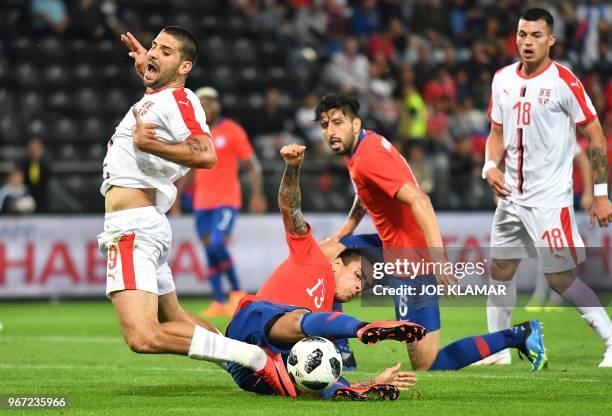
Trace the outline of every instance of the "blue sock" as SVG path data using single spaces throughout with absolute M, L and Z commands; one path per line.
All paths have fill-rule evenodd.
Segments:
M 221 275 L 220 273 L 216 273 L 209 276 L 209 281 L 212 287 L 214 299 L 218 302 L 224 304 L 226 303 L 225 295 L 224 295 L 222 287 Z
M 236 273 L 233 265 L 233 261 L 229 252 L 226 247 L 224 243 L 220 243 L 216 245 L 216 250 L 218 257 L 219 265 L 221 269 L 225 272 L 229 280 L 232 290 L 237 292 L 240 288 Z
M 308 313 L 302 316 L 301 327 L 303 333 L 307 336 L 319 336 L 332 339 L 352 337 L 356 337 L 357 330 L 367 323 L 348 315 L 337 312 L 323 312 L 319 313 Z
M 517 347 L 522 342 L 524 335 L 524 329 L 520 326 L 515 326 L 511 328 L 493 333 L 483 335 L 464 338 L 456 341 L 448 345 L 439 352 L 437 357 L 429 370 L 457 370 L 489 356 L 504 349 L 511 347 Z
M 342 355 L 343 354 L 351 354 L 352 350 L 350 349 L 349 342 L 347 338 L 341 338 L 334 340 L 334 343 Z M 342 303 L 336 302 L 333 305 L 333 311 L 339 312 L 343 312 L 343 308 Z
M 214 246 L 210 245 L 205 247 L 205 251 L 207 256 L 208 262 L 209 274 L 208 279 L 212 287 L 213 291 L 213 296 L 216 301 L 222 303 L 226 303 L 225 296 L 223 292 L 222 286 L 221 275 L 218 269 L 218 256 Z

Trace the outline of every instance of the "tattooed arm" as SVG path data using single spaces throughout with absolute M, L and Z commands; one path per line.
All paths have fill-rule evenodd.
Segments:
M 308 231 L 306 222 L 301 211 L 301 193 L 299 185 L 299 176 L 301 163 L 303 162 L 305 147 L 293 144 L 282 147 L 280 153 L 285 161 L 286 165 L 278 195 L 278 203 L 283 219 L 285 230 L 289 233 L 295 235 L 306 235 Z
M 133 108 L 133 112 L 136 122 L 132 132 L 135 146 L 140 150 L 187 167 L 198 168 L 211 168 L 216 164 L 217 158 L 213 143 L 210 137 L 206 135 L 202 135 L 192 136 L 183 142 L 177 143 L 167 143 L 157 139 L 155 133 L 155 124 L 151 123 L 143 123 L 137 110 Z
M 581 131 L 590 140 L 590 146 L 591 162 L 593 174 L 593 182 L 595 186 L 603 184 L 607 184 L 608 177 L 607 144 L 599 121 L 596 117 L 594 120 L 581 127 Z M 591 220 L 590 220 L 592 226 L 596 218 L 600 226 L 607 227 L 608 223 L 612 222 L 612 206 L 608 196 L 594 196 L 594 201 L 590 212 Z

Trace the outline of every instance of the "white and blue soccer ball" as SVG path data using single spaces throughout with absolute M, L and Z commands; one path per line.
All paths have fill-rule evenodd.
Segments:
M 331 385 L 339 378 L 342 371 L 342 360 L 341 355 L 333 342 L 321 337 L 312 336 L 303 339 L 294 345 L 290 352 L 287 362 L 287 370 L 294 383 L 299 390 L 309 392 L 315 392 L 323 390 Z

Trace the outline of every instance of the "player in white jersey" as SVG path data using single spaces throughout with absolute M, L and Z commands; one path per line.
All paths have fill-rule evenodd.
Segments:
M 267 353 L 258 347 L 223 337 L 213 325 L 184 310 L 178 302 L 171 271 L 166 262 L 171 243 L 172 232 L 165 214 L 174 201 L 176 192 L 173 182 L 185 174 L 189 168 L 211 168 L 216 162 L 216 155 L 202 107 L 194 93 L 184 88 L 184 83 L 197 58 L 198 42 L 190 32 L 181 27 L 171 26 L 162 29 L 147 52 L 131 34 L 122 35 L 122 40 L 131 50 L 130 54 L 147 89 L 143 98 L 131 108 L 120 123 L 110 141 L 107 155 L 104 161 L 102 193 L 105 197 L 104 231 L 97 237 L 100 247 L 107 257 L 107 293 L 113 304 L 124 340 L 136 353 L 172 353 L 220 363 L 232 362 L 252 369 L 272 386 L 279 395 L 286 395 L 282 384 L 291 384 L 280 356 Z
M 511 282 L 521 258 L 537 255 L 541 260 L 549 286 L 575 307 L 586 322 L 604 339 L 607 349 L 600 367 L 612 367 L 612 324 L 594 292 L 574 274 L 575 266 L 584 259 L 583 245 L 574 218 L 572 181 L 571 177 L 576 125 L 590 141 L 594 184 L 594 202 L 590 212 L 592 224 L 596 218 L 600 226 L 607 227 L 612 218 L 612 208 L 607 193 L 607 176 L 606 143 L 595 110 L 580 81 L 566 68 L 551 60 L 548 53 L 555 42 L 552 16 L 546 10 L 535 8 L 525 12 L 518 23 L 517 40 L 520 62 L 503 68 L 496 73 L 493 80 L 489 114 L 492 124 L 487 143 L 483 176 L 499 198 L 491 233 L 492 258 L 492 278 L 500 284 L 507 284 L 509 294 L 512 289 Z M 498 297 L 489 297 L 487 310 L 489 331 L 497 331 L 509 327 L 514 303 Z M 505 161 L 505 175 L 496 167 Z M 509 357 L 501 357 L 503 362 Z

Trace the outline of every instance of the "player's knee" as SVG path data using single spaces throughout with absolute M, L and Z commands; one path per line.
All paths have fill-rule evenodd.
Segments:
M 125 341 L 131 350 L 136 353 L 141 354 L 155 353 L 158 352 L 157 331 L 152 329 L 148 330 L 141 328 L 137 329 L 132 329 L 124 332 L 123 336 Z
M 209 234 L 208 234 L 201 237 L 201 241 L 203 245 L 208 246 L 211 244 L 211 238 Z
M 549 287 L 559 294 L 563 294 L 571 285 L 576 277 L 570 272 L 561 272 L 559 273 L 546 273 L 546 277 Z
M 502 262 L 495 260 L 493 260 L 491 268 L 491 275 L 492 279 L 501 282 L 506 282 L 512 280 L 515 272 L 516 268 L 515 264 L 510 262 Z

